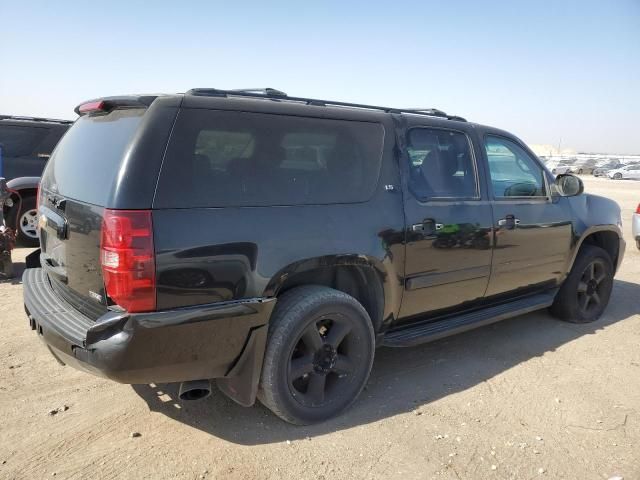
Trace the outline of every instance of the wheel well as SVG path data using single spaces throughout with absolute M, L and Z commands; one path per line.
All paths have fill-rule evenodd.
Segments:
M 37 195 L 37 189 L 33 188 L 18 189 L 19 195 L 15 193 L 11 193 L 10 197 L 16 206 L 20 200 L 28 197 Z M 12 222 L 14 220 L 8 218 L 7 216 L 9 212 L 13 207 L 8 207 L 5 203 L 3 210 L 5 217 L 8 221 Z
M 17 190 L 18 194 L 12 192 L 11 195 L 11 199 L 13 200 L 14 204 L 18 202 L 21 198 L 23 199 L 27 197 L 36 196 L 37 194 L 37 189 L 33 188 L 27 188 L 23 189 Z
M 329 266 L 320 267 L 294 274 L 288 277 L 276 293 L 276 297 L 292 288 L 303 285 L 323 285 L 344 292 L 358 300 L 370 316 L 375 331 L 378 332 L 382 324 L 384 308 L 384 297 L 381 281 L 378 274 L 372 267 L 354 266 Z
M 580 248 L 584 245 L 593 245 L 604 249 L 609 254 L 615 270 L 617 263 L 619 251 L 619 237 L 614 231 L 601 231 L 599 232 L 595 232 L 586 237 L 583 241 Z

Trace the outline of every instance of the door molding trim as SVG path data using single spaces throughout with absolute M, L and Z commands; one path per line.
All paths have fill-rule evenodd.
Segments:
M 429 273 L 419 274 L 406 279 L 406 290 L 414 290 L 424 288 L 476 279 L 490 276 L 491 269 L 490 265 L 483 266 L 466 268 L 449 272 L 437 273 Z

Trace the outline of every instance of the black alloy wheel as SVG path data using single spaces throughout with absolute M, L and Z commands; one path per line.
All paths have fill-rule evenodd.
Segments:
M 356 335 L 350 335 L 353 329 L 348 318 L 340 314 L 334 314 L 316 319 L 305 329 L 296 344 L 289 361 L 288 383 L 294 397 L 305 406 L 314 407 L 332 403 L 341 397 L 341 383 L 349 381 L 349 377 L 355 370 L 358 359 L 366 355 L 367 345 L 357 343 Z
M 612 290 L 614 269 L 612 259 L 606 251 L 596 245 L 582 245 L 572 268 L 557 294 L 549 311 L 559 319 L 574 323 L 585 323 L 597 320 L 602 314 L 608 304 Z
M 374 332 L 368 313 L 356 299 L 345 293 L 328 287 L 309 285 L 294 288 L 278 296 L 276 306 L 271 317 L 258 397 L 262 403 L 283 419 L 293 424 L 308 424 L 320 422 L 336 415 L 354 402 L 366 383 L 373 361 L 375 347 Z
M 583 272 L 577 287 L 578 306 L 581 312 L 585 316 L 589 316 L 602 306 L 603 299 L 606 294 L 605 289 L 608 288 L 607 282 L 608 276 L 607 266 L 601 258 L 596 258 L 588 264 Z

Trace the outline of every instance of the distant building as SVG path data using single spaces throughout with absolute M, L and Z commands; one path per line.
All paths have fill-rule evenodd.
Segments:
M 532 144 L 528 145 L 535 154 L 539 156 L 547 156 L 545 157 L 553 156 L 557 156 L 561 155 L 568 156 L 576 154 L 575 150 L 568 148 L 564 148 L 559 151 L 557 147 L 549 144 Z
M 617 160 L 625 164 L 631 162 L 640 161 L 640 155 L 626 155 L 602 153 L 589 153 L 577 152 L 573 149 L 568 148 L 559 150 L 551 144 L 530 144 L 529 147 L 537 156 L 541 157 L 544 161 L 554 164 L 563 160 L 567 161 L 592 160 L 597 160 L 598 163 L 613 160 Z

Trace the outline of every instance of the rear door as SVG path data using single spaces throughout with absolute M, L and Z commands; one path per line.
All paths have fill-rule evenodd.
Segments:
M 495 240 L 491 277 L 486 296 L 497 295 L 521 289 L 534 289 L 557 282 L 563 273 L 571 245 L 572 232 L 571 211 L 566 198 L 550 195 L 548 179 L 542 166 L 534 156 L 516 139 L 496 134 L 487 133 L 484 137 L 484 153 L 488 168 L 489 191 L 492 199 Z
M 404 177 L 404 205 L 407 228 L 406 237 L 405 288 L 400 315 L 400 322 L 408 322 L 412 316 L 460 305 L 483 297 L 489 280 L 491 260 L 491 231 L 492 223 L 491 206 L 483 197 L 476 158 L 478 152 L 473 147 L 470 134 L 463 129 L 422 125 L 411 118 L 407 136 L 407 156 L 402 157 Z

